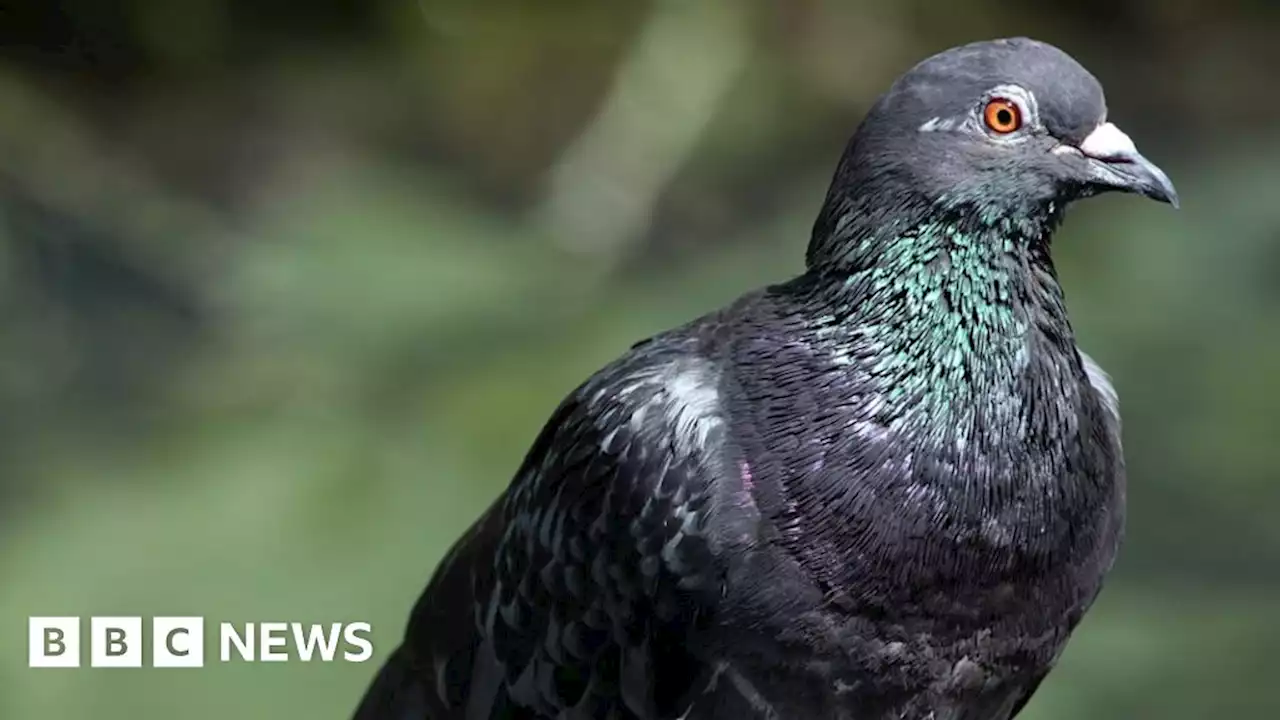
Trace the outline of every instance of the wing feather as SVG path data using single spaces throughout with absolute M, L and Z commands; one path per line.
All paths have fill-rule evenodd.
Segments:
M 686 353 L 652 343 L 632 352 L 585 382 L 560 405 L 533 445 L 508 490 L 448 553 L 414 610 L 403 644 L 388 662 L 402 666 L 389 677 L 425 687 L 426 716 L 435 720 L 494 720 L 502 718 L 609 718 L 640 720 L 678 717 L 713 674 L 713 662 L 699 654 L 696 638 L 709 619 L 721 587 L 711 523 L 733 477 L 718 398 L 716 375 L 709 365 Z M 364 705 L 378 705 L 373 695 L 391 696 L 385 682 L 371 686 Z M 412 715 L 370 714 L 358 717 L 402 720 Z M 411 668 L 433 668 L 431 673 L 407 671 Z

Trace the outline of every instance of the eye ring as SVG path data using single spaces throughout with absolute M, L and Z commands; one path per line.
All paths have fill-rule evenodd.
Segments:
M 1014 132 L 1021 128 L 1023 122 L 1021 110 L 1017 103 L 1005 98 L 994 98 L 987 102 L 983 112 L 984 122 L 991 131 L 1003 135 Z

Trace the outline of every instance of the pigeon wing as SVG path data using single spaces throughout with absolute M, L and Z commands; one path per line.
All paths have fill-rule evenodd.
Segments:
M 534 444 L 508 490 L 449 552 L 413 611 L 406 637 L 367 692 L 356 720 L 489 720 L 499 718 L 621 718 L 641 720 L 680 717 L 715 681 L 714 661 L 700 655 L 697 636 L 710 620 L 721 591 L 716 539 L 727 525 L 752 518 L 727 518 L 744 507 L 725 499 L 742 488 L 727 450 L 714 373 L 704 361 L 646 346 L 596 374 L 562 403 Z

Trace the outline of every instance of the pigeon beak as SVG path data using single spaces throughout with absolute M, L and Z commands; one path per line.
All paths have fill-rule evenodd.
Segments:
M 1100 125 L 1080 142 L 1078 149 L 1090 161 L 1089 182 L 1103 188 L 1135 193 L 1171 204 L 1175 209 L 1179 207 L 1179 199 L 1175 188 L 1168 176 L 1157 166 L 1139 153 L 1131 139 L 1114 124 L 1107 122 Z

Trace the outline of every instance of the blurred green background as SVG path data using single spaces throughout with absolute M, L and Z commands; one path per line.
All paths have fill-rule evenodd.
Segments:
M 1112 116 L 1178 182 L 1183 210 L 1113 195 L 1078 206 L 1057 238 L 1056 255 L 1081 343 L 1113 374 L 1124 406 L 1131 507 L 1128 542 L 1108 588 L 1024 716 L 1027 720 L 1280 717 L 1272 656 L 1280 643 L 1280 436 L 1280 6 L 1268 2 L 1119 0 L 926 2 L 799 0 L 764 2 L 387 0 L 0 0 L 0 644 L 0 718 L 344 718 L 399 635 L 410 606 L 447 546 L 504 486 L 548 413 L 577 382 L 638 340 L 799 270 L 813 218 L 843 143 L 875 96 L 919 58 L 956 43 L 1023 33 L 1062 45 L 1106 84 Z M 212 664 L 201 670 L 28 670 L 25 660 L 27 615 L 203 615 L 212 620 L 372 621 L 377 657 L 367 664 Z

